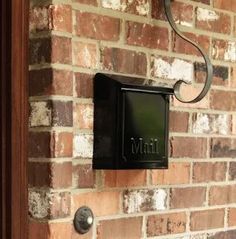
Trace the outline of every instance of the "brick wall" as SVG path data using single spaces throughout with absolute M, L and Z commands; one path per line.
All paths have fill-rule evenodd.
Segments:
M 161 0 L 31 0 L 30 19 L 30 81 L 29 85 L 30 103 L 29 188 L 29 239 L 44 239 L 142 239 L 146 238 L 211 239 L 232 239 L 236 238 L 236 88 L 236 0 L 176 0 L 172 3 L 175 20 L 184 33 L 203 47 L 210 56 L 214 65 L 214 78 L 210 93 L 200 102 L 194 105 L 182 104 L 175 99 L 171 100 L 170 135 L 170 164 L 167 170 L 93 171 L 91 167 L 92 159 L 93 129 L 93 105 L 92 78 L 96 72 L 103 72 L 151 78 L 159 85 L 170 86 L 179 78 L 192 82 L 194 87 L 185 90 L 186 97 L 193 97 L 203 85 L 205 71 L 202 59 L 197 51 L 173 33 L 165 18 Z M 91 231 L 82 237 L 76 234 L 73 228 L 72 221 L 76 209 L 83 205 L 89 206 L 95 214 L 95 222 Z

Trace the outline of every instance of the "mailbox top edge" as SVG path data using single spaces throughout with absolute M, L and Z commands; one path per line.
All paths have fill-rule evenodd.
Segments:
M 96 81 L 101 80 L 110 81 L 110 84 L 112 80 L 115 84 L 119 85 L 119 87 L 129 89 L 140 89 L 149 90 L 157 92 L 162 92 L 163 94 L 167 94 L 172 95 L 174 92 L 173 88 L 164 87 L 154 86 L 155 81 L 151 80 L 152 79 L 147 79 L 139 77 L 134 77 L 119 75 L 105 74 L 101 73 L 97 73 L 94 78 L 96 83 L 100 84 Z

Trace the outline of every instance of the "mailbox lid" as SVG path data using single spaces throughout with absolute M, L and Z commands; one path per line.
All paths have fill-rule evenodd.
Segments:
M 168 128 L 169 120 L 169 92 L 163 92 L 159 89 L 155 91 L 148 89 L 140 89 L 132 87 L 132 88 L 121 88 L 122 104 L 121 149 L 121 157 L 120 162 L 122 168 L 168 168 L 168 134 L 169 126 Z

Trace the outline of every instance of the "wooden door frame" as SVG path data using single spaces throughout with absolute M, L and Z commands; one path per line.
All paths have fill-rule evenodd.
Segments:
M 1 0 L 1 40 L 1 101 L 0 105 L 1 115 L 1 152 L 0 171 L 1 183 L 0 187 L 1 195 L 0 220 L 1 238 L 6 239 L 26 239 L 28 236 L 28 222 L 27 167 L 28 109 L 28 43 L 28 16 L 29 0 Z

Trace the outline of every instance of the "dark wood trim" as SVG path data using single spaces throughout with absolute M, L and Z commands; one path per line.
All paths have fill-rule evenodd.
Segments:
M 28 104 L 27 86 L 28 84 L 28 7 L 28 0 L 1 0 L 1 34 L 2 38 L 1 43 L 1 129 L 1 189 L 1 238 L 5 239 L 27 239 L 28 233 L 28 221 L 27 176 L 27 160 Z
M 11 219 L 11 214 L 8 209 L 10 205 L 9 201 L 7 200 L 11 198 L 11 191 L 10 187 L 11 183 L 11 161 L 9 160 L 11 156 L 11 149 L 9 145 L 11 144 L 11 110 L 7 110 L 8 108 L 10 109 L 11 105 L 10 101 L 11 97 L 11 43 L 11 27 L 8 26 L 11 22 L 11 14 L 7 15 L 11 10 L 11 1 L 2 1 L 1 4 L 1 54 L 1 118 L 0 116 L 1 124 L 1 187 L 1 234 L 4 239 L 11 234 L 11 229 L 10 225 Z

